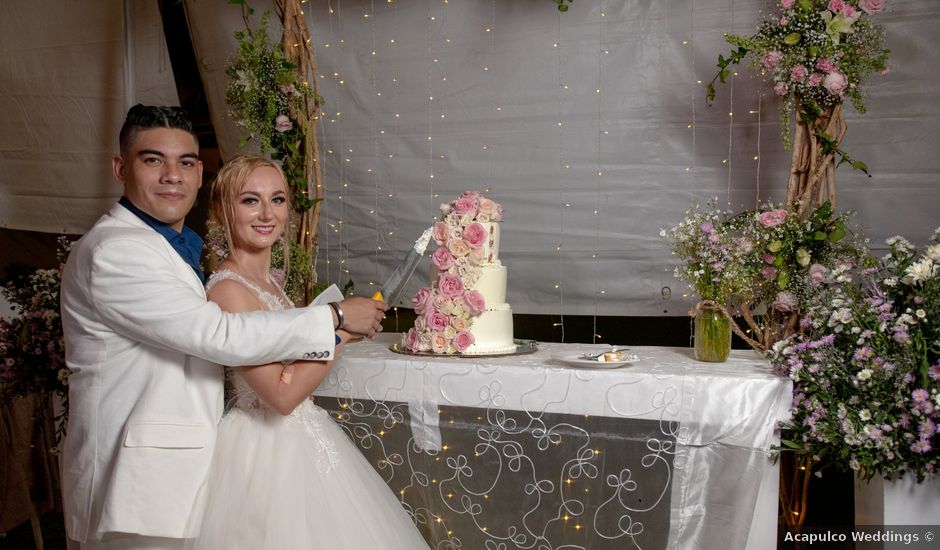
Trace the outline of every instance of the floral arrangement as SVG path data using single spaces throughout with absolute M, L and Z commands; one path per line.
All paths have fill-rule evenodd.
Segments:
M 932 243 L 921 256 L 908 241 L 898 236 L 887 240 L 891 252 L 880 260 L 870 259 L 861 270 L 846 262 L 811 274 L 808 283 L 813 290 L 805 315 L 800 322 L 801 332 L 776 344 L 769 355 L 776 371 L 795 381 L 791 423 L 792 437 L 783 441 L 785 448 L 810 455 L 822 466 L 834 465 L 850 468 L 866 480 L 876 475 L 891 476 L 911 472 L 920 479 L 937 472 L 940 461 L 940 322 L 940 227 L 933 233 Z
M 61 268 L 67 257 L 70 245 L 66 237 L 59 237 L 58 257 L 61 266 L 54 269 L 40 269 L 14 278 L 0 289 L 3 295 L 11 305 L 14 315 L 11 319 L 0 319 L 0 352 L 2 359 L 0 366 L 0 393 L 5 399 L 32 394 L 39 394 L 47 399 L 57 392 L 66 404 L 65 411 L 56 421 L 57 437 L 63 435 L 66 421 L 69 371 L 66 366 L 64 339 L 59 307 Z
M 884 45 L 884 29 L 871 20 L 885 9 L 886 0 L 777 0 L 778 8 L 759 23 L 757 32 L 752 36 L 726 35 L 726 39 L 734 48 L 729 57 L 719 56 L 718 73 L 707 86 L 707 97 L 710 102 L 716 97 L 715 81 L 725 82 L 730 73 L 729 65 L 741 63 L 748 55 L 752 55 L 752 65 L 770 78 L 775 94 L 786 99 L 780 109 L 784 143 L 789 147 L 790 117 L 794 109 L 812 121 L 826 109 L 849 99 L 858 112 L 865 113 L 861 84 L 863 80 L 874 73 L 886 73 L 889 52 Z
M 804 220 L 771 202 L 736 215 L 718 208 L 712 199 L 704 209 L 696 205 L 687 211 L 685 219 L 673 228 L 661 230 L 660 234 L 671 241 L 672 253 L 682 261 L 675 269 L 675 276 L 690 283 L 690 287 L 705 300 L 716 302 L 720 307 L 734 302 L 752 336 L 743 338 L 761 352 L 775 341 L 796 328 L 796 316 L 809 296 L 808 276 L 816 277 L 826 266 L 838 262 L 857 262 L 865 253 L 865 246 L 847 227 L 849 214 L 835 215 L 829 203 L 823 204 Z
M 441 205 L 441 221 L 434 225 L 433 237 L 438 247 L 432 256 L 432 263 L 439 273 L 430 286 L 421 288 L 411 300 L 417 316 L 415 325 L 405 336 L 405 345 L 409 350 L 444 354 L 464 353 L 475 341 L 470 329 L 474 318 L 484 312 L 486 305 L 483 296 L 472 288 L 481 275 L 484 259 L 484 245 L 490 236 L 483 223 L 502 221 L 502 206 L 475 191 L 467 191 L 455 200 Z
M 676 278 L 688 282 L 691 289 L 703 299 L 725 304 L 731 297 L 744 291 L 750 282 L 740 260 L 741 249 L 730 229 L 730 223 L 733 217 L 729 211 L 717 209 L 717 199 L 712 199 L 704 209 L 698 203 L 687 210 L 685 217 L 679 224 L 669 229 L 662 229 L 659 234 L 671 242 L 672 254 L 683 262 L 674 269 Z
M 847 228 L 849 213 L 834 214 L 830 204 L 825 202 L 805 220 L 774 204 L 768 203 L 753 211 L 746 211 L 729 221 L 729 230 L 735 234 L 734 242 L 741 256 L 741 268 L 748 283 L 738 297 L 749 302 L 759 302 L 770 305 L 771 309 L 784 313 L 796 312 L 808 296 L 807 274 L 816 278 L 823 266 L 838 262 L 856 262 L 866 253 L 866 246 Z
M 226 92 L 226 101 L 232 109 L 231 114 L 235 122 L 248 133 L 248 137 L 238 144 L 242 148 L 251 140 L 257 141 L 263 154 L 272 151 L 272 157 L 281 161 L 289 186 L 292 190 L 292 205 L 307 210 L 314 204 L 307 196 L 307 184 L 303 175 L 304 153 L 299 144 L 306 134 L 303 122 L 292 118 L 292 113 L 302 112 L 304 97 L 313 93 L 308 84 L 297 81 L 296 67 L 284 57 L 281 46 L 270 42 L 267 31 L 270 12 L 262 15 L 258 28 L 252 31 L 246 18 L 246 30 L 234 32 L 239 44 L 238 56 L 232 60 L 226 70 L 229 82 Z
M 304 76 L 302 56 L 296 63 L 285 56 L 282 45 L 270 41 L 268 35 L 269 11 L 263 14 L 257 27 L 252 30 L 249 19 L 255 12 L 243 0 L 229 0 L 230 4 L 241 5 L 245 29 L 234 33 L 238 46 L 238 52 L 225 71 L 229 79 L 226 96 L 233 120 L 247 132 L 247 138 L 238 143 L 241 148 L 253 140 L 259 144 L 261 154 L 269 154 L 272 159 L 279 160 L 290 190 L 293 213 L 287 236 L 280 247 L 274 247 L 276 263 L 271 266 L 285 272 L 285 292 L 297 302 L 308 302 L 316 291 L 314 263 L 318 209 L 314 207 L 322 200 L 320 173 L 315 160 L 317 149 L 315 128 L 311 127 L 311 112 L 315 113 L 324 102 L 317 92 L 315 81 L 312 88 Z M 209 224 L 209 249 L 216 259 L 224 256 L 218 227 Z M 281 9 L 283 32 L 294 38 L 299 29 L 297 19 Z M 310 181 L 317 184 L 312 198 Z

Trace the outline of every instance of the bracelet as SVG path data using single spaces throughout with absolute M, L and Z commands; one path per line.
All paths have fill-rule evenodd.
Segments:
M 336 315 L 337 319 L 337 325 L 334 330 L 338 330 L 342 328 L 344 324 L 344 315 L 343 311 L 337 302 L 329 302 L 329 306 L 332 308 Z

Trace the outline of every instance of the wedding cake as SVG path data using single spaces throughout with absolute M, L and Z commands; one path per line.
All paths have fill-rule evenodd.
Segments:
M 411 300 L 417 314 L 415 325 L 404 337 L 404 346 L 411 351 L 444 354 L 498 354 L 514 352 L 512 310 L 506 299 L 507 271 L 499 259 L 501 205 L 474 191 L 467 191 L 455 200 L 441 205 L 441 221 L 434 225 L 433 237 L 439 248 L 433 253 L 429 287 L 422 287 Z

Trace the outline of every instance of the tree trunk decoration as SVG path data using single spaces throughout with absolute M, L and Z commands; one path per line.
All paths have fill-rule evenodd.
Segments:
M 316 76 L 316 62 L 311 43 L 311 37 L 299 0 L 276 0 L 276 8 L 282 23 L 283 33 L 281 43 L 285 58 L 296 66 L 297 81 L 309 85 L 313 92 L 312 96 L 305 96 L 303 102 L 303 112 L 295 108 L 290 114 L 292 119 L 303 125 L 303 139 L 300 145 L 303 149 L 303 167 L 304 181 L 308 182 L 307 196 L 313 203 L 311 208 L 304 210 L 296 210 L 292 220 L 296 233 L 288 236 L 291 241 L 297 243 L 311 260 L 315 264 L 318 222 L 323 194 L 322 178 L 319 163 L 319 148 L 316 124 L 319 119 L 319 110 L 321 103 Z M 304 292 L 305 304 L 313 298 L 313 286 L 316 281 L 316 271 L 312 265 Z M 309 187 L 311 181 L 313 186 Z
M 813 120 L 802 112 L 798 113 L 792 146 L 791 167 L 787 190 L 787 203 L 800 218 L 804 219 L 813 211 L 827 201 L 836 209 L 835 158 L 840 152 L 838 147 L 846 133 L 846 126 L 842 111 L 842 104 L 840 103 L 824 110 Z

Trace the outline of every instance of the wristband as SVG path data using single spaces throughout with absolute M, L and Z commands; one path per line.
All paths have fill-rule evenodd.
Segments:
M 338 330 L 342 328 L 344 324 L 344 315 L 343 311 L 337 302 L 329 302 L 329 306 L 332 308 L 336 315 L 337 319 L 337 326 L 333 329 Z

